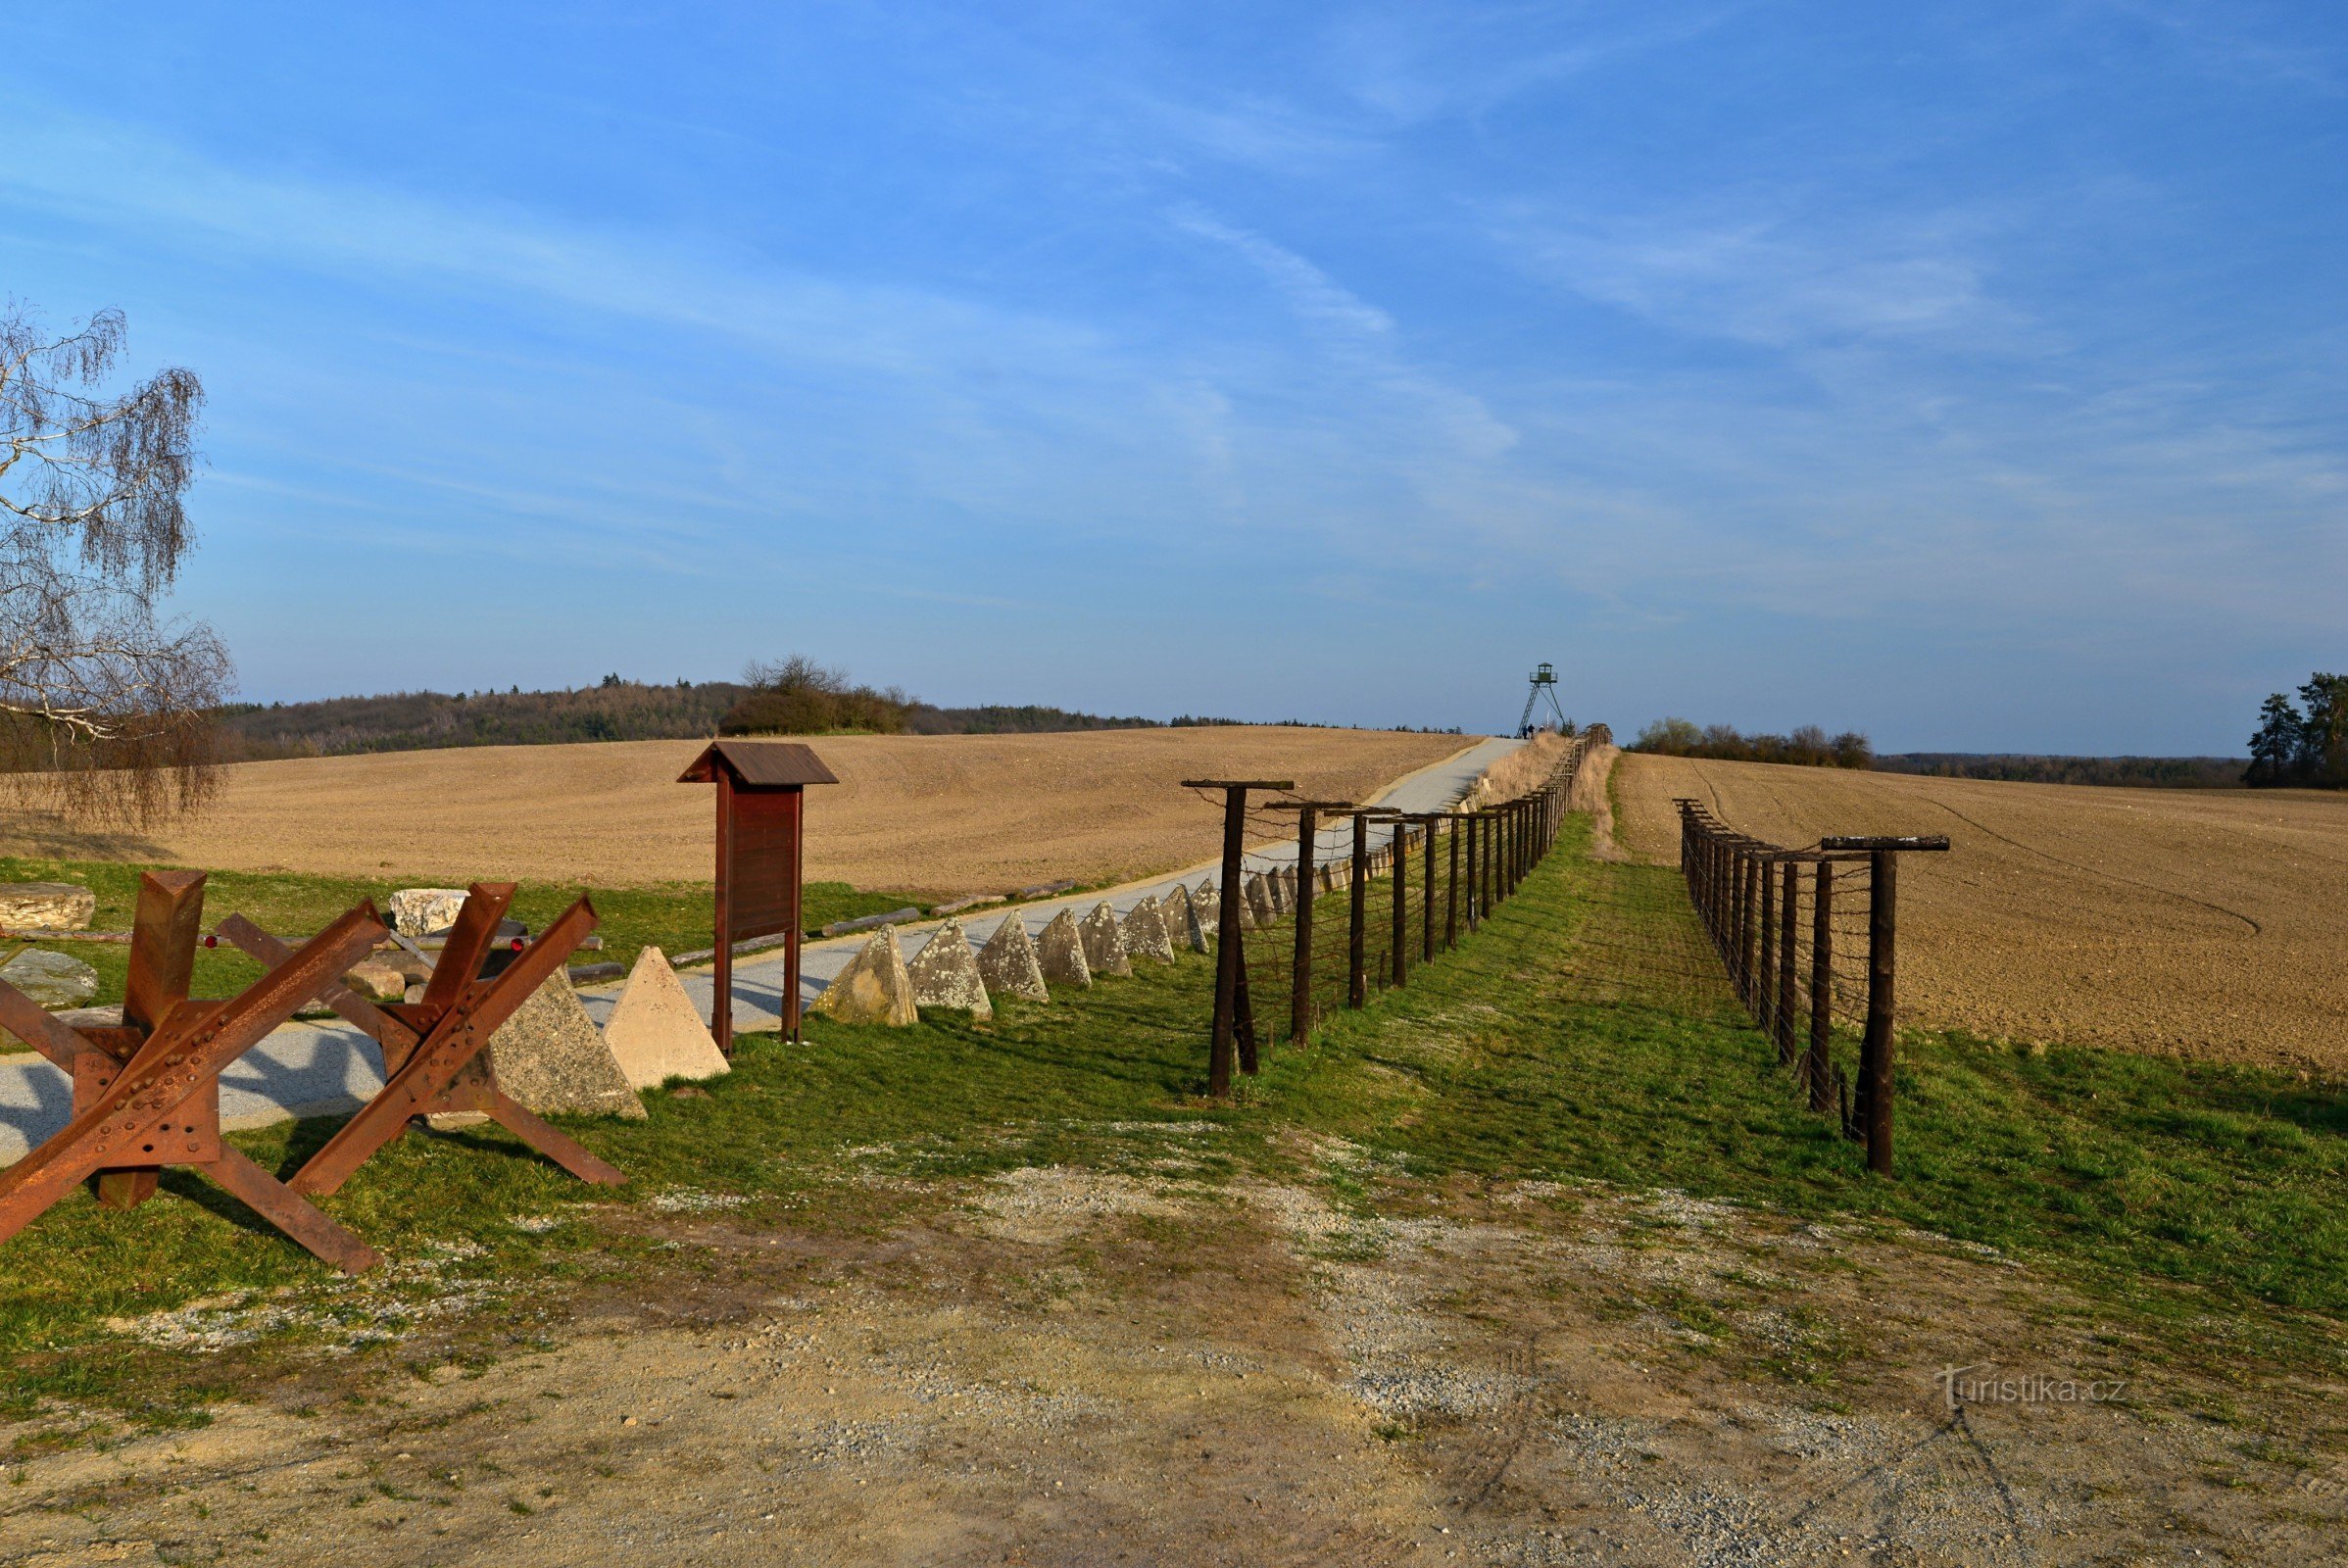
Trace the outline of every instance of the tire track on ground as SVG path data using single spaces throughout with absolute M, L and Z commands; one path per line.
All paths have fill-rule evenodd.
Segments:
M 2054 864 L 2113 883 L 2158 894 L 2244 922 L 2255 936 L 2265 935 L 2263 923 L 2241 911 L 2158 883 L 2128 877 L 2091 864 L 2076 861 L 2017 839 L 1982 822 L 1944 801 L 1929 798 L 1927 802 L 1994 840 Z M 1711 797 L 1716 813 L 1728 820 L 1728 810 L 1714 782 L 1699 765 L 1690 767 Z M 1798 819 L 1781 795 L 1764 784 L 1753 780 L 1753 787 L 1760 791 L 1786 821 Z
M 2072 860 L 2021 841 L 1990 827 L 1945 802 L 1935 800 L 1931 803 L 1989 837 L 2053 863 L 2118 884 L 2152 892 L 2243 921 L 2254 935 L 2264 936 L 2264 927 L 2258 920 L 2236 909 L 2162 885 L 2125 876 L 2088 864 Z

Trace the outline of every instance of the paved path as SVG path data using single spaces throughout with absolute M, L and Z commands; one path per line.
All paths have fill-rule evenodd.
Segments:
M 286 1024 L 221 1074 L 221 1120 L 230 1130 L 265 1125 L 292 1116 L 349 1113 L 382 1087 L 380 1052 L 367 1035 L 337 1021 Z M 71 1108 L 71 1079 L 44 1059 L 28 1055 L 0 1062 L 0 1164 L 12 1162 L 67 1122 Z M 1005 918 L 1018 917 L 1037 933 L 1063 907 L 1082 913 L 1104 899 L 1122 914 L 1140 900 L 1218 875 L 1219 863 L 1210 861 L 1116 889 L 971 913 L 963 922 L 971 941 L 982 944 Z M 1372 803 L 1407 811 L 1443 810 L 1493 762 L 1523 743 L 1505 738 L 1488 740 L 1388 786 Z M 783 966 L 779 952 L 738 961 L 734 979 L 735 1030 L 753 1032 L 778 1028 Z M 803 950 L 803 996 L 812 998 L 862 948 L 869 933 L 811 943 Z M 581 999 L 600 1024 L 616 1003 L 619 986 L 587 989 Z M 1249 868 L 1295 861 L 1294 842 L 1249 850 Z M 711 1002 L 712 981 L 707 968 L 683 972 L 681 980 L 706 1012 Z M 918 951 L 938 926 L 934 920 L 899 928 L 909 956 Z M 1373 825 L 1372 844 L 1383 845 L 1390 830 Z

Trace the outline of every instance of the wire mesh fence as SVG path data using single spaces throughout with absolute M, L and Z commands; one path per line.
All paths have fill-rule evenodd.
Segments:
M 1729 827 L 1694 800 L 1681 799 L 1682 869 L 1690 900 L 1738 999 L 1758 1026 L 1775 1042 L 1780 1061 L 1794 1071 L 1814 1109 L 1837 1117 L 1846 1135 L 1866 1143 L 1870 1166 L 1886 1176 L 1892 1169 L 1892 1046 L 1895 1018 L 1897 857 L 1902 853 L 1946 851 L 1947 839 L 1827 837 L 1810 846 L 1790 847 L 1755 838 Z M 1836 1059 L 1854 1034 L 1859 1042 L 1855 1076 Z
M 1225 853 L 1214 903 L 1218 936 L 1217 988 L 1209 1071 L 1210 1094 L 1228 1094 L 1231 1068 L 1252 1072 L 1261 1050 L 1305 1042 L 1318 1022 L 1341 1009 L 1363 1006 L 1377 992 L 1407 984 L 1418 967 L 1436 962 L 1505 899 L 1550 847 L 1564 818 L 1569 791 L 1587 754 L 1609 736 L 1600 725 L 1573 740 L 1545 781 L 1520 797 L 1470 809 L 1412 812 L 1298 797 L 1287 780 L 1186 780 L 1201 792 L 1219 792 L 1225 814 Z

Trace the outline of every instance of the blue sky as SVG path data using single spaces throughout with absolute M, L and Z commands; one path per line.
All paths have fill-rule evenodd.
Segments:
M 1490 726 L 1513 722 L 1530 663 L 1556 661 L 1577 717 L 1864 727 L 1885 748 L 2238 753 L 2264 693 L 2348 662 L 2348 11 L 2325 5 L 2103 3 L 1221 6 L 1172 5 L 57 7 L 15 15 L 0 192 L 0 289 L 59 319 L 120 306 L 138 365 L 189 364 L 211 390 L 197 557 L 176 603 L 224 633 L 253 698 L 732 675 L 746 659 L 802 650 L 942 702 L 1042 701 L 1104 710 Z

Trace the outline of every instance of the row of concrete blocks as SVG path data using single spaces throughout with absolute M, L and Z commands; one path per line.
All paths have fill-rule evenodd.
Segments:
M 895 926 L 879 931 L 811 1004 L 811 1010 L 846 1022 L 910 1026 L 923 1005 L 964 1011 L 981 1020 L 993 1017 L 993 995 L 1047 1003 L 1052 985 L 1084 988 L 1100 978 L 1132 976 L 1135 957 L 1172 963 L 1178 948 L 1203 954 L 1209 950 L 1214 886 L 1209 880 L 1195 890 L 1179 886 L 1161 899 L 1145 897 L 1121 919 L 1104 900 L 1080 920 L 1069 907 L 1059 910 L 1041 932 L 1031 937 L 1017 911 L 1007 913 L 988 941 L 974 951 L 958 917 L 946 920 L 911 959 L 905 958 Z
M 812 1010 L 846 1021 L 904 1025 L 915 1022 L 920 1006 L 939 1006 L 992 1018 L 992 993 L 1048 1002 L 1050 984 L 1088 987 L 1096 977 L 1130 977 L 1135 956 L 1171 962 L 1178 948 L 1207 954 L 1220 918 L 1211 878 L 1193 889 L 1180 886 L 1161 899 L 1144 897 L 1121 920 L 1104 900 L 1080 921 L 1065 907 L 1033 938 L 1016 912 L 1006 915 L 989 941 L 974 952 L 957 916 L 947 920 L 913 958 L 905 959 L 895 926 L 884 927 L 812 1004 Z M 1266 926 L 1296 907 L 1298 872 L 1292 864 L 1246 876 L 1238 910 L 1243 931 Z M 1315 867 L 1314 884 L 1323 894 L 1345 890 L 1353 879 L 1350 857 Z M 1379 876 L 1394 863 L 1391 846 L 1368 854 L 1366 875 Z

